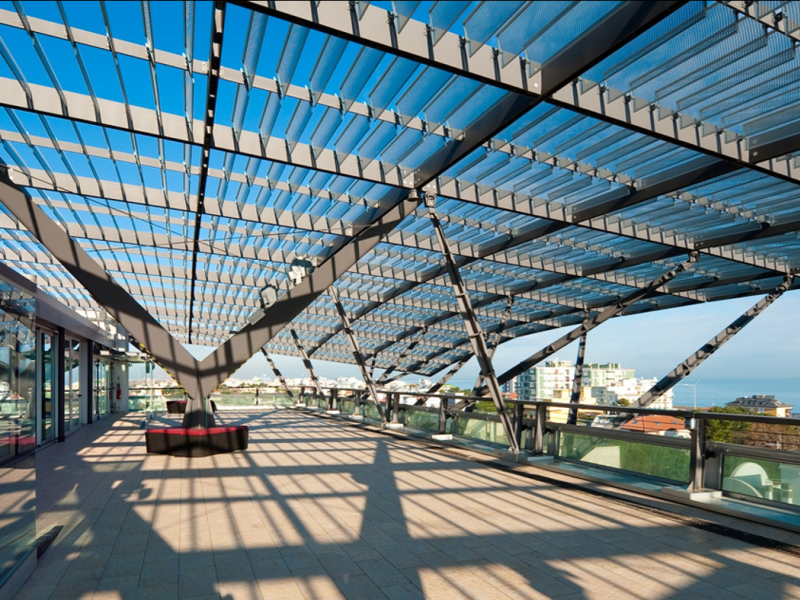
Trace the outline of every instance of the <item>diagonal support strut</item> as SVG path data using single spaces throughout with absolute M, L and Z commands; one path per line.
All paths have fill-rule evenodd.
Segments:
M 632 407 L 642 408 L 646 407 L 689 375 L 708 358 L 758 316 L 790 288 L 794 279 L 794 275 L 789 275 L 784 279 L 783 283 L 744 313 L 708 342 L 659 381 L 649 390 L 633 403 Z
M 295 399 L 281 372 L 275 364 L 265 349 L 262 348 L 261 351 L 271 369 L 282 385 L 287 393 L 290 399 L 294 402 Z
M 324 392 L 313 368 L 313 366 L 307 353 L 301 342 L 300 338 L 294 329 L 290 327 L 289 330 L 294 343 L 300 353 L 304 365 L 308 372 L 314 386 L 317 392 L 320 396 L 324 396 Z
M 430 220 L 435 230 L 439 247 L 445 261 L 461 315 L 475 355 L 479 363 L 481 372 L 486 381 L 488 389 L 496 408 L 497 414 L 510 443 L 509 451 L 516 454 L 520 450 L 510 418 L 506 411 L 499 384 L 494 370 L 481 326 L 477 319 L 462 279 L 435 209 L 435 195 L 425 194 L 425 202 Z
M 341 302 L 335 286 L 331 286 L 329 290 L 334 302 L 337 311 L 342 322 L 344 331 L 350 345 L 355 360 L 360 370 L 383 423 L 387 422 L 385 411 L 379 402 L 377 389 L 371 377 L 365 362 L 359 345 L 351 326 L 350 320 Z

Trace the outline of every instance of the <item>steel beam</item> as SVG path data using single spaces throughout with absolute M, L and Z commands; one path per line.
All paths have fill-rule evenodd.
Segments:
M 687 261 L 670 270 L 657 278 L 647 286 L 630 294 L 613 305 L 606 308 L 593 317 L 585 319 L 581 325 L 499 376 L 498 381 L 502 384 L 517 376 L 581 337 L 609 319 L 619 314 L 636 302 L 649 296 L 666 284 L 696 261 L 697 255 L 693 253 Z M 473 395 L 486 395 L 486 387 L 473 391 Z
M 308 372 L 313 384 L 316 389 L 317 393 L 320 397 L 325 397 L 320 383 L 316 375 L 309 357 L 305 350 L 299 337 L 294 329 L 290 327 L 289 329 L 292 339 L 300 354 L 304 365 Z
M 473 353 L 476 357 L 482 374 L 487 383 L 487 387 L 494 403 L 497 414 L 510 443 L 510 451 L 516 453 L 520 450 L 510 418 L 506 411 L 499 384 L 490 357 L 483 331 L 478 321 L 460 275 L 456 262 L 450 250 L 446 236 L 437 215 L 435 208 L 435 195 L 426 194 L 425 199 L 429 217 L 435 230 L 441 252 L 448 270 L 454 292 L 465 327 L 472 346 Z
M 197 261 L 199 248 L 202 218 L 204 213 L 205 195 L 205 190 L 207 183 L 210 154 L 212 144 L 221 58 L 225 12 L 225 2 L 215 1 L 212 19 L 212 35 L 210 47 L 210 56 L 208 64 L 207 91 L 200 171 L 199 175 L 192 255 L 188 327 L 189 343 L 192 343 L 192 330 L 194 303 L 194 295 L 197 272 Z
M 580 400 L 582 385 L 582 379 L 584 362 L 587 339 L 587 333 L 584 333 L 580 338 L 573 379 L 573 383 L 570 402 L 574 404 L 579 404 Z M 577 424 L 578 408 L 573 408 L 569 410 L 568 424 L 574 425 Z
M 8 180 L 3 179 L 3 174 L 0 170 L 0 200 L 9 211 L 60 263 L 87 291 L 97 303 L 105 309 L 130 335 L 143 350 L 155 358 L 164 369 L 194 398 L 197 393 L 197 360 L 176 340 L 125 290 L 75 241 L 36 205 L 29 195 Z
M 343 325 L 344 332 L 347 338 L 351 348 L 353 356 L 360 370 L 381 418 L 383 423 L 387 422 L 385 410 L 380 404 L 377 389 L 371 377 L 364 359 L 357 339 L 352 329 L 350 320 L 340 300 L 335 286 L 330 286 L 329 292 L 333 299 L 335 306 Z
M 271 369 L 282 385 L 289 396 L 290 400 L 294 401 L 295 400 L 294 396 L 286 382 L 282 374 L 269 355 L 266 350 L 262 348 L 261 351 Z
M 329 0 L 315 8 L 304 2 L 253 0 L 232 0 L 235 4 L 397 56 L 512 92 L 532 95 L 543 94 L 548 87 L 553 86 L 551 103 L 589 116 L 600 121 L 628 129 L 729 162 L 788 180 L 797 181 L 789 169 L 764 161 L 752 165 L 745 159 L 744 141 L 740 139 L 727 140 L 723 130 L 714 135 L 700 136 L 700 122 L 696 126 L 679 127 L 677 119 L 653 119 L 650 110 L 634 111 L 630 105 L 631 95 L 622 93 L 614 100 L 598 86 L 582 86 L 579 77 L 586 70 L 685 4 L 687 2 L 626 2 L 543 65 L 541 71 L 531 75 L 522 59 L 499 62 L 497 50 L 487 44 L 471 56 L 463 50 L 463 37 L 450 31 L 438 36 L 433 45 L 432 30 L 426 23 L 411 21 L 398 33 L 388 12 L 372 4 L 358 17 L 352 4 L 343 0 Z M 594 60 L 578 69 L 587 57 Z M 552 79 L 562 74 L 570 76 Z
M 785 292 L 791 287 L 794 277 L 790 275 L 785 278 L 784 282 L 771 293 L 762 299 L 713 338 L 659 381 L 649 390 L 633 403 L 632 407 L 642 408 L 646 407 L 689 375 L 709 357 L 759 315 Z

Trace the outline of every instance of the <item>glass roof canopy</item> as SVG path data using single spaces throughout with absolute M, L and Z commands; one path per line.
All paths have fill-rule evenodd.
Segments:
M 290 265 L 298 258 L 322 264 L 374 222 L 398 197 L 419 186 L 433 159 L 470 140 L 478 122 L 495 121 L 497 131 L 433 176 L 438 212 L 482 328 L 490 335 L 501 329 L 500 341 L 573 324 L 651 281 L 698 249 L 701 259 L 657 294 L 634 304 L 626 314 L 765 293 L 800 266 L 800 57 L 800 2 L 678 2 L 659 20 L 604 56 L 588 57 L 586 67 L 514 119 L 497 109 L 516 96 L 544 94 L 552 78 L 547 67 L 583 42 L 582 55 L 592 55 L 591 34 L 629 5 L 624 2 L 355 2 L 274 2 L 0 2 L 0 158 L 15 181 L 179 341 L 218 346 L 244 327 L 260 306 L 259 291 L 270 282 L 282 293 L 291 288 Z M 376 367 L 430 375 L 470 355 L 471 349 L 426 209 L 420 206 L 389 231 L 335 283 L 363 353 Z M 101 313 L 94 299 L 11 214 L 0 206 L 0 254 L 6 262 L 69 305 Z M 291 321 L 312 358 L 353 363 L 353 356 L 332 298 L 326 291 Z M 299 355 L 287 327 L 264 347 L 271 353 Z M 222 17 L 220 69 L 212 67 L 214 15 Z M 514 298 L 509 320 L 502 323 L 509 296 Z

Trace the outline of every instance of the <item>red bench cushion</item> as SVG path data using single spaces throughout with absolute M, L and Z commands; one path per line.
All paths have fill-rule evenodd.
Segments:
M 248 426 L 218 426 L 220 427 L 204 428 L 156 428 L 147 430 L 148 433 L 159 434 L 167 434 L 182 435 L 197 436 L 210 435 L 224 433 L 231 433 L 236 431 L 247 430 Z

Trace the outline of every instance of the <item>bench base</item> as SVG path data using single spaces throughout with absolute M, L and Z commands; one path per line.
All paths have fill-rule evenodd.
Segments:
M 168 454 L 166 455 L 189 457 L 201 457 L 221 453 L 233 452 L 239 450 L 246 450 L 248 446 L 248 435 L 249 431 L 247 426 L 220 427 L 189 429 L 176 427 L 168 428 L 153 428 L 145 431 L 147 453 Z
M 166 402 L 167 412 L 169 414 L 185 414 L 186 409 L 187 405 L 187 401 L 183 400 L 172 400 Z M 210 402 L 212 411 L 217 413 L 217 407 L 214 401 L 212 399 Z

